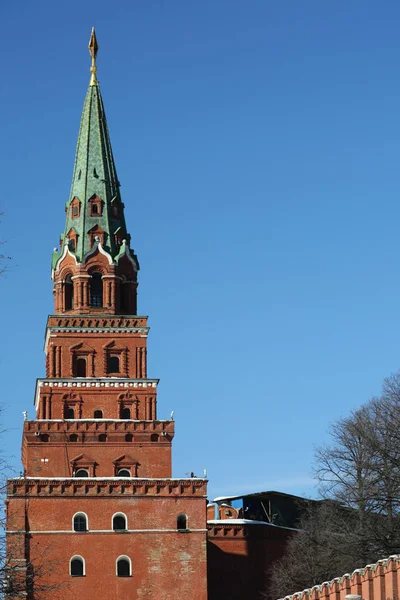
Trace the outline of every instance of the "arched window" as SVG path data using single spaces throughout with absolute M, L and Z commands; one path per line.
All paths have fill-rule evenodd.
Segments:
M 103 411 L 101 410 L 95 410 L 94 413 L 94 418 L 97 419 L 102 419 L 103 417 Z
M 71 274 L 68 274 L 65 280 L 65 309 L 66 311 L 71 310 L 74 308 L 74 291 L 73 282 Z
M 67 407 L 66 407 L 64 411 L 65 419 L 74 419 L 75 417 L 75 412 L 73 408 Z
M 123 468 L 118 470 L 118 476 L 121 477 L 131 477 L 131 474 L 129 469 Z
M 90 282 L 90 302 L 92 307 L 103 307 L 103 286 L 102 277 L 101 273 L 96 272 L 92 274 Z
M 187 515 L 183 513 L 182 513 L 177 516 L 177 529 L 180 530 L 185 530 L 187 529 L 187 525 L 188 519 Z
M 132 442 L 133 440 L 133 435 L 129 433 L 125 435 L 125 441 L 128 442 Z
M 102 442 L 106 442 L 107 440 L 107 435 L 103 433 L 98 436 L 98 441 Z
M 108 373 L 119 373 L 120 371 L 120 360 L 119 356 L 109 356 L 108 363 Z
M 78 435 L 76 434 L 71 434 L 69 437 L 69 441 L 72 442 L 77 442 L 78 440 Z
M 89 477 L 89 473 L 87 469 L 78 469 L 75 473 L 75 477 L 80 478 L 85 478 Z
M 126 531 L 127 529 L 127 519 L 125 514 L 121 513 L 116 513 L 118 514 L 113 515 L 112 522 L 112 527 L 114 531 Z
M 76 370 L 75 376 L 78 377 L 86 377 L 86 358 L 82 357 L 77 357 L 75 363 L 75 372 Z
M 85 563 L 84 559 L 80 556 L 73 556 L 70 560 L 70 575 L 76 577 L 80 577 L 85 576 Z
M 125 408 L 127 407 L 123 408 L 122 407 L 121 414 L 121 419 L 131 419 L 131 413 L 130 408 Z
M 126 556 L 121 556 L 117 559 L 116 566 L 116 573 L 118 577 L 129 577 L 132 575 L 131 562 L 130 558 Z
M 49 435 L 44 433 L 40 435 L 40 440 L 43 442 L 48 442 L 49 440 Z
M 84 513 L 76 513 L 73 518 L 73 530 L 79 532 L 84 532 L 88 530 L 88 522 L 87 515 Z

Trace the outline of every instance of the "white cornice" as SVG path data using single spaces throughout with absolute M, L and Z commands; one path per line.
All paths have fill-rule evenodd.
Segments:
M 144 389 L 151 388 L 156 388 L 159 381 L 158 379 L 139 379 L 121 378 L 105 377 L 103 378 L 66 378 L 52 379 L 48 378 L 42 379 L 43 378 L 37 379 L 34 404 L 37 410 L 38 406 L 40 393 L 39 390 L 43 387 L 62 389 L 66 390 L 71 389 L 92 388 L 117 388 L 121 390 L 132 388 L 140 388 Z
M 47 355 L 49 337 L 57 337 L 51 334 L 58 333 L 68 333 L 91 334 L 95 333 L 98 334 L 113 334 L 130 333 L 128 334 L 138 333 L 140 337 L 147 337 L 149 332 L 150 328 L 146 327 L 132 327 L 96 328 L 72 327 L 66 327 L 48 326 L 46 331 L 44 351 Z

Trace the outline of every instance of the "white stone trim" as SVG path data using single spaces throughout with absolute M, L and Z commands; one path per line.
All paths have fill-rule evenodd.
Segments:
M 69 565 L 69 573 L 71 577 L 71 566 L 72 560 L 76 559 L 80 559 L 82 561 L 83 567 L 83 576 L 87 575 L 86 574 L 86 570 L 85 559 L 80 555 L 74 555 L 70 558 Z
M 122 530 L 123 531 L 128 531 L 128 519 L 126 514 L 122 512 L 117 512 L 113 514 L 111 518 L 111 530 L 114 531 L 121 531 L 121 530 L 115 530 L 113 526 L 113 523 L 114 517 L 119 516 L 124 517 L 126 526 L 124 530 Z
M 129 556 L 125 555 L 120 555 L 116 560 L 116 574 L 118 577 L 118 562 L 121 560 L 128 561 L 129 565 L 129 575 L 131 578 L 132 574 L 132 562 Z
M 67 240 L 64 245 L 62 254 L 61 255 L 57 261 L 54 267 L 54 269 L 52 269 L 52 278 L 54 281 L 54 275 L 57 271 L 58 272 L 61 261 L 65 258 L 67 254 L 72 257 L 75 261 L 76 266 L 78 263 L 76 257 L 70 250 L 68 244 L 68 240 Z
M 82 260 L 82 264 L 86 264 L 85 263 L 89 257 L 93 255 L 96 251 L 98 249 L 100 253 L 107 257 L 108 260 L 110 265 L 115 264 L 113 260 L 111 255 L 106 251 L 104 249 L 100 241 L 95 241 L 95 242 L 91 250 L 88 251 L 84 256 Z
M 85 532 L 87 532 L 89 531 L 89 521 L 88 516 L 85 512 L 81 511 L 77 511 L 72 517 L 72 529 L 73 533 L 84 533 L 84 532 L 80 532 L 75 530 L 74 527 L 74 521 L 75 517 L 81 515 L 85 516 L 86 520 L 86 526 L 87 528 Z
M 29 530 L 29 534 L 36 534 L 34 535 L 43 534 L 77 534 L 81 533 L 85 535 L 96 534 L 115 534 L 115 530 L 92 530 L 85 532 L 78 532 L 67 530 Z M 176 534 L 180 532 L 176 529 L 128 529 L 127 533 L 174 533 Z M 19 535 L 28 533 L 24 530 L 6 530 L 6 534 L 19 534 Z M 191 529 L 187 531 L 190 533 L 207 533 L 208 529 Z
M 9 478 L 8 481 L 68 481 L 75 482 L 78 480 L 83 482 L 86 481 L 117 481 L 126 482 L 128 478 L 122 477 L 99 477 L 77 478 L 71 476 L 69 477 L 50 477 L 28 476 L 24 477 L 20 476 L 21 477 Z M 133 477 L 128 479 L 131 482 L 137 481 L 144 482 L 169 482 L 173 483 L 178 482 L 199 482 L 203 484 L 208 482 L 208 479 L 200 478 L 189 478 L 185 477 L 177 478 L 163 478 Z
M 37 379 L 34 404 L 37 410 L 39 402 L 39 390 L 41 387 L 60 388 L 89 388 L 93 387 L 98 388 L 121 388 L 121 392 L 123 388 L 156 388 L 159 381 L 158 379 L 138 379 L 111 377 L 95 378 L 80 378 L 56 378 L 52 379 L 48 378 L 41 378 Z

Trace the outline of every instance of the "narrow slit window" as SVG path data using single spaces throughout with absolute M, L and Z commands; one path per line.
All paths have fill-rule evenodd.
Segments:
M 102 277 L 101 273 L 96 272 L 92 274 L 90 282 L 90 301 L 92 307 L 103 307 L 103 286 Z
M 111 373 L 119 373 L 120 371 L 120 360 L 119 356 L 110 356 L 108 362 L 108 372 Z
M 177 529 L 180 530 L 185 530 L 187 529 L 187 525 L 188 519 L 187 515 L 182 513 L 177 516 Z
M 87 368 L 86 358 L 80 357 L 76 359 L 76 377 L 86 377 L 86 366 Z

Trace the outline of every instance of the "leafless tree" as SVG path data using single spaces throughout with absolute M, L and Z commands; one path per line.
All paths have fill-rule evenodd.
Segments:
M 314 472 L 319 485 L 320 497 L 326 501 L 305 512 L 299 524 L 299 532 L 288 543 L 285 555 L 281 561 L 273 565 L 269 594 L 271 598 L 278 598 L 333 578 L 400 551 L 400 372 L 384 379 L 381 396 L 372 399 L 346 417 L 339 420 L 330 427 L 329 442 L 316 450 Z

